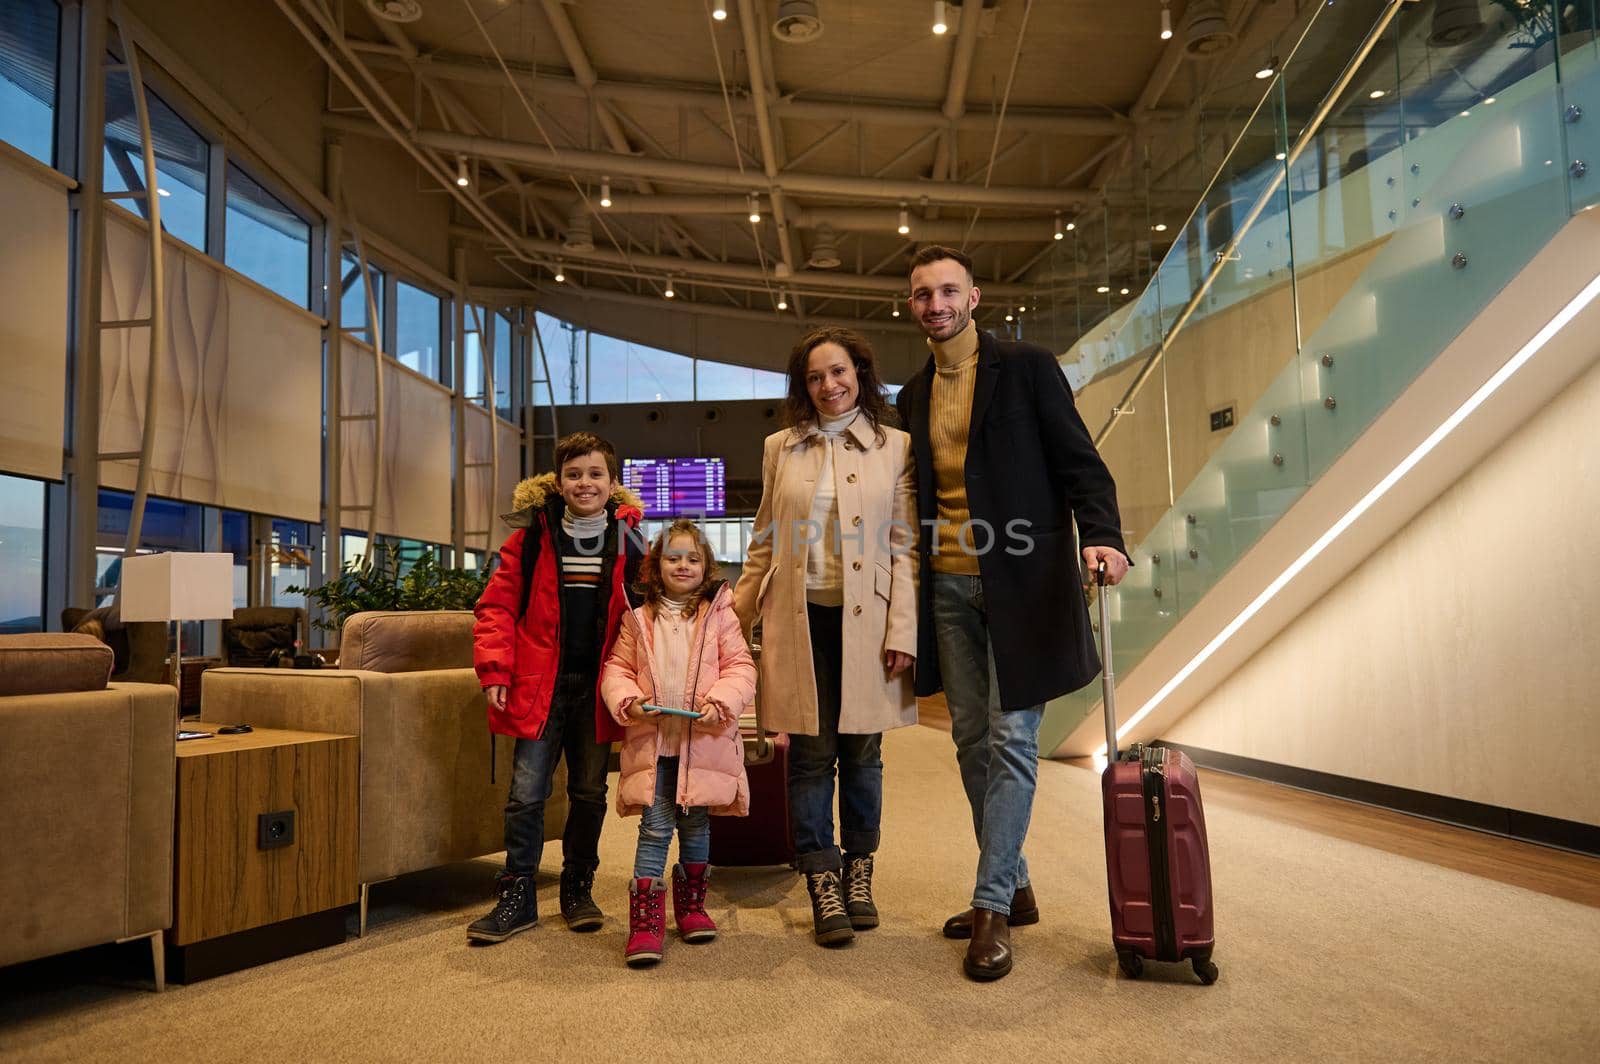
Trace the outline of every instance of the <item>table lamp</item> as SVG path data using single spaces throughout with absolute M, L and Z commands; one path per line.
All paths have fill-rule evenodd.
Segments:
M 128 557 L 123 560 L 119 597 L 123 622 L 146 621 L 178 622 L 172 671 L 182 707 L 182 621 L 229 619 L 233 614 L 233 555 L 228 553 L 169 552 Z

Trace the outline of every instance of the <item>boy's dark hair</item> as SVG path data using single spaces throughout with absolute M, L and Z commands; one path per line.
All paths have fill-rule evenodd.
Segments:
M 808 332 L 792 350 L 787 369 L 788 382 L 785 403 L 785 424 L 796 428 L 817 422 L 817 414 L 806 385 L 809 360 L 812 350 L 825 343 L 834 343 L 844 349 L 851 358 L 857 377 L 859 410 L 868 418 L 880 445 L 887 439 L 882 426 L 895 424 L 876 365 L 874 352 L 867 338 L 852 329 L 835 326 L 823 326 Z
M 928 245 L 917 252 L 912 258 L 908 267 L 908 275 L 918 268 L 940 260 L 953 260 L 965 269 L 970 283 L 975 280 L 971 258 L 959 250 L 940 245 Z
M 610 442 L 594 434 L 580 431 L 562 437 L 557 443 L 555 451 L 555 469 L 558 479 L 562 469 L 567 462 L 595 452 L 601 453 L 604 457 L 612 479 L 620 482 L 619 461 L 614 448 Z

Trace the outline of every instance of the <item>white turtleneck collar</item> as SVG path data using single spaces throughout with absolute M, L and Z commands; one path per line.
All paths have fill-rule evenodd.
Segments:
M 568 508 L 563 513 L 561 522 L 563 530 L 574 539 L 590 539 L 603 535 L 606 529 L 608 514 L 604 509 L 594 515 L 586 517 L 578 517 Z
M 818 413 L 818 429 L 821 434 L 831 438 L 837 436 L 850 426 L 859 414 L 859 406 L 852 408 L 837 416 L 828 416 Z

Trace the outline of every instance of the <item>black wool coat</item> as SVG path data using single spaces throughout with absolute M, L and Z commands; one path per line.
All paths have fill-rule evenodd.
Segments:
M 1002 708 L 1027 708 L 1083 687 L 1098 675 L 1100 664 L 1083 596 L 1079 546 L 1109 546 L 1127 555 L 1121 532 L 1114 480 L 1094 446 L 1054 356 L 1042 347 L 1001 340 L 981 330 L 965 466 L 966 494 L 972 519 L 993 529 L 993 545 L 980 555 L 979 566 Z M 920 570 L 916 693 L 923 697 L 943 690 L 933 618 L 932 522 L 938 515 L 930 436 L 930 403 L 936 367 L 931 355 L 924 369 L 904 386 L 895 400 L 903 426 L 911 437 L 917 467 Z M 974 529 L 974 545 L 982 552 L 986 534 Z

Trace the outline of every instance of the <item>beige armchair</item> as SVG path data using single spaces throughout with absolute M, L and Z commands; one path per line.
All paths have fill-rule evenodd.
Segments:
M 360 738 L 359 835 L 360 929 L 365 932 L 369 887 L 397 876 L 502 851 L 503 810 L 511 779 L 513 743 L 503 738 L 491 744 L 482 692 L 472 664 L 470 611 L 358 612 L 345 622 L 340 645 L 340 668 L 315 670 L 212 668 L 203 675 L 201 716 L 212 722 L 246 721 L 256 726 L 354 734 Z M 566 820 L 564 766 L 546 808 L 546 838 L 558 838 Z M 494 779 L 491 775 L 491 746 L 494 750 Z
M 0 824 L 4 825 L 0 851 L 0 967 L 98 944 L 149 937 L 158 991 L 164 988 L 164 931 L 171 926 L 177 692 L 169 685 L 106 682 L 114 664 L 112 649 L 88 635 L 0 635 Z

